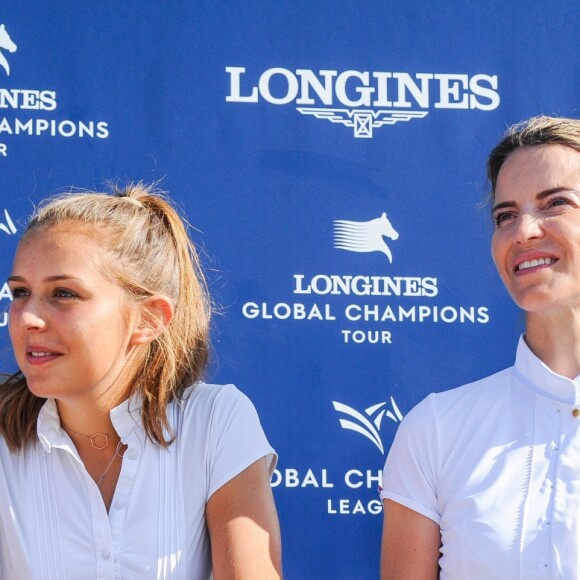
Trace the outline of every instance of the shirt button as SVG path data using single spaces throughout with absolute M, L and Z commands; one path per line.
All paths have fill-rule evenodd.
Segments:
M 580 416 L 580 410 L 579 408 L 575 408 L 572 410 L 572 414 L 575 418 L 576 417 Z
M 551 442 L 550 445 L 550 453 L 553 454 L 557 453 L 558 449 L 558 447 L 555 442 Z
M 128 451 L 126 455 L 127 455 L 128 459 L 133 460 L 137 459 L 139 455 L 138 450 L 136 449 L 132 449 Z
M 121 509 L 125 507 L 125 502 L 122 500 L 116 500 L 115 504 L 115 508 L 117 509 Z
M 110 552 L 107 550 L 103 550 L 101 553 L 101 558 L 104 560 L 108 560 L 110 557 Z

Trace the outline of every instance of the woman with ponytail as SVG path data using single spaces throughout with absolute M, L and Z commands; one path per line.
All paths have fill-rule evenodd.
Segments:
M 19 370 L 0 386 L 0 577 L 6 580 L 119 579 L 207 579 L 279 578 L 281 574 L 280 535 L 269 479 L 277 458 L 267 441 L 251 402 L 233 386 L 207 385 L 201 381 L 208 357 L 210 302 L 196 252 L 182 220 L 165 196 L 140 183 L 109 193 L 84 192 L 64 195 L 44 202 L 31 219 L 20 242 L 8 282 L 12 295 L 9 331 Z

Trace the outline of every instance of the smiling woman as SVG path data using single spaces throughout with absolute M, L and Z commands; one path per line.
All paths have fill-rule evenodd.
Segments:
M 563 145 L 547 145 L 540 147 L 520 149 L 507 158 L 498 177 L 496 185 L 493 215 L 496 226 L 492 241 L 492 254 L 501 277 L 512 297 L 519 306 L 528 312 L 539 309 L 548 311 L 550 301 L 554 308 L 565 307 L 568 300 L 578 302 L 580 295 L 580 207 L 580 153 Z
M 280 530 L 269 482 L 277 457 L 267 441 L 251 402 L 234 387 L 204 384 L 201 379 L 208 356 L 209 301 L 196 252 L 187 235 L 185 224 L 164 196 L 140 184 L 106 194 L 91 193 L 71 194 L 48 201 L 33 216 L 19 244 L 8 283 L 13 297 L 9 320 L 10 335 L 19 371 L 0 387 L 0 577 L 6 580 L 156 578 L 280 578 Z
M 488 175 L 492 185 L 494 230 L 492 252 L 496 267 L 510 295 L 526 314 L 526 329 L 519 342 L 514 366 L 474 383 L 428 397 L 403 419 L 384 467 L 382 495 L 385 509 L 381 571 L 382 579 L 468 578 L 477 580 L 543 577 L 577 578 L 580 570 L 580 552 L 578 548 L 580 495 L 580 120 L 538 117 L 510 128 L 488 159 Z

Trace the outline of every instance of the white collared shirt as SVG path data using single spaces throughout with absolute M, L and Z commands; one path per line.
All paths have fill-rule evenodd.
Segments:
M 266 439 L 252 403 L 234 387 L 201 384 L 190 390 L 183 404 L 170 404 L 168 418 L 178 438 L 165 450 L 146 437 L 141 425 L 140 410 L 134 399 L 125 402 L 111 411 L 113 425 L 127 447 L 113 500 L 108 515 L 98 488 L 85 469 L 71 440 L 61 427 L 55 402 L 50 400 L 43 406 L 38 419 L 39 444 L 15 454 L 9 451 L 4 441 L 0 441 L 0 576 L 4 580 L 91 580 L 206 579 L 211 577 L 211 560 L 209 540 L 204 514 L 207 501 L 215 491 L 261 457 L 267 456 L 270 470 L 275 468 L 276 456 Z
M 442 579 L 469 580 L 549 578 L 570 580 L 580 578 L 580 414 L 574 409 L 580 409 L 580 377 L 571 380 L 554 373 L 531 352 L 522 337 L 518 346 L 515 366 L 479 381 L 445 392 L 430 395 L 410 412 L 400 425 L 384 468 L 382 497 L 390 499 L 430 518 L 440 526 L 442 541 L 440 565 Z

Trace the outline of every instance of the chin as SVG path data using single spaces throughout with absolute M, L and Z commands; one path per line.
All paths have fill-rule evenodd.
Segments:
M 556 307 L 560 304 L 556 301 L 555 301 L 553 296 L 548 294 L 536 294 L 517 297 L 513 297 L 518 307 L 528 313 L 537 313 L 546 312 Z
M 46 382 L 27 378 L 27 386 L 30 392 L 37 397 L 46 399 L 49 398 L 56 398 L 58 394 L 58 389 L 51 385 L 46 383 Z

